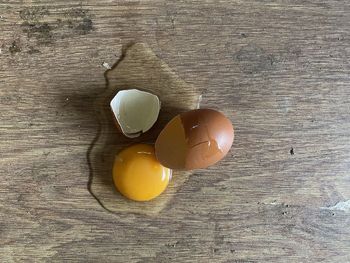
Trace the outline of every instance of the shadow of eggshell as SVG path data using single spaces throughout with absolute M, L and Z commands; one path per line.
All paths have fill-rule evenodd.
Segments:
M 193 86 L 188 84 L 178 77 L 163 61 L 159 59 L 147 45 L 140 43 L 136 43 L 126 49 L 121 59 L 112 68 L 105 73 L 107 85 L 105 91 L 97 97 L 94 106 L 96 110 L 100 124 L 100 130 L 93 143 L 88 154 L 88 159 L 91 171 L 89 185 L 89 189 L 91 193 L 103 207 L 111 212 L 120 214 L 121 212 L 154 215 L 160 212 L 169 202 L 179 188 L 187 179 L 191 172 L 175 171 L 167 189 L 158 197 L 148 202 L 137 202 L 126 199 L 117 192 L 113 184 L 112 173 L 113 164 L 116 154 L 126 147 L 138 143 L 145 143 L 154 144 L 160 132 L 173 117 L 181 113 L 198 107 L 200 96 L 199 91 Z M 136 138 L 131 139 L 126 137 L 117 129 L 114 116 L 110 108 L 110 102 L 118 91 L 126 89 L 136 89 L 149 92 L 158 96 L 161 102 L 161 108 L 158 119 L 154 126 L 147 132 Z

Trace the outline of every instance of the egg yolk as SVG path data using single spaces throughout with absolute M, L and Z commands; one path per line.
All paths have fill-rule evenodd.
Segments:
M 114 183 L 118 191 L 127 198 L 137 201 L 148 201 L 160 195 L 166 188 L 171 178 L 172 170 L 161 165 L 155 156 L 155 150 L 152 145 L 142 144 L 138 144 L 129 147 L 120 152 L 115 159 L 113 169 L 113 177 Z

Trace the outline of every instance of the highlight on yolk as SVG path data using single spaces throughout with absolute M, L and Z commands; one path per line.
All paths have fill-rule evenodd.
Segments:
M 161 165 L 155 156 L 155 150 L 152 145 L 142 144 L 136 144 L 121 151 L 115 158 L 113 169 L 113 177 L 114 183 L 118 191 L 127 198 L 137 201 L 148 201 L 160 195 L 166 188 L 171 178 L 172 170 Z

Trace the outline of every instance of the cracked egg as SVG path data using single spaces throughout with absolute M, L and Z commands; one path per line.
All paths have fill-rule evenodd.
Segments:
M 216 163 L 220 160 L 227 154 L 231 147 L 234 139 L 234 129 L 230 120 L 221 113 L 215 110 L 209 109 L 196 109 L 178 115 L 169 122 L 161 132 L 156 141 L 155 146 L 156 157 L 163 166 L 173 169 L 188 170 L 205 168 Z

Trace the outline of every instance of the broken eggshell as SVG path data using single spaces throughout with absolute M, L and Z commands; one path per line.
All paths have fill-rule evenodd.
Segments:
M 110 102 L 110 106 L 115 118 L 117 126 L 126 137 L 130 138 L 134 138 L 138 137 L 143 133 L 149 130 L 155 123 L 157 121 L 161 105 L 159 98 L 155 95 L 148 92 L 143 91 L 136 89 L 120 90 Z
M 155 146 L 156 157 L 163 166 L 173 169 L 188 170 L 204 168 L 214 164 L 223 158 L 227 154 L 231 147 L 234 139 L 234 129 L 230 120 L 221 113 L 215 110 L 209 109 L 198 109 L 186 112 L 176 116 L 169 122 L 161 132 L 156 141 Z

